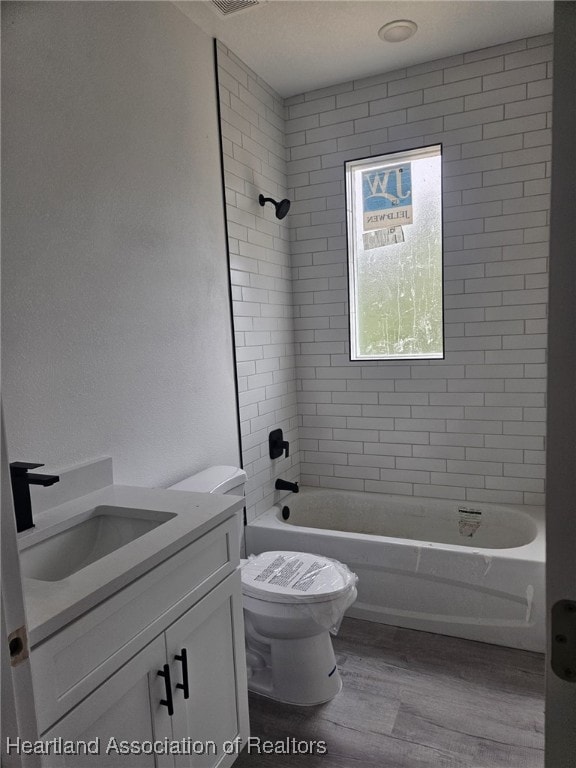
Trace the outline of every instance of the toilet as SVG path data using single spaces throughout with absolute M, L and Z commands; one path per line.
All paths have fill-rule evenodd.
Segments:
M 346 610 L 356 599 L 356 576 L 344 565 L 329 558 L 301 552 L 273 551 L 260 554 L 241 561 L 241 574 L 245 629 L 248 688 L 254 692 L 285 703 L 300 705 L 316 705 L 329 701 L 341 690 L 342 684 L 335 659 L 330 633 L 336 631 Z M 246 477 L 244 470 L 228 466 L 213 466 L 172 486 L 170 490 L 219 493 L 243 496 Z

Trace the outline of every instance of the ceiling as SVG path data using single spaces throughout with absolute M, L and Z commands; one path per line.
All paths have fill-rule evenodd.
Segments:
M 308 91 L 525 37 L 543 34 L 552 31 L 553 2 L 549 0 L 398 0 L 261 0 L 260 4 L 225 17 L 218 12 L 209 0 L 182 1 L 174 3 L 209 35 L 218 38 L 283 97 Z M 414 37 L 402 43 L 385 43 L 376 35 L 380 27 L 394 19 L 412 19 L 419 27 Z

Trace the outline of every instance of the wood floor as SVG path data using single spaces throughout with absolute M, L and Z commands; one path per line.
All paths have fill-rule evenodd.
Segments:
M 234 768 L 538 768 L 543 767 L 544 657 L 538 654 L 346 618 L 333 642 L 343 682 L 343 691 L 328 704 L 310 708 L 284 705 L 250 694 L 251 735 L 266 740 L 325 740 L 328 754 L 260 754 L 243 750 Z

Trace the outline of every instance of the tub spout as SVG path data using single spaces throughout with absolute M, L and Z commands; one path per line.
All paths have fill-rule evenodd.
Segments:
M 294 493 L 298 493 L 299 491 L 298 483 L 296 482 L 293 483 L 282 479 L 277 479 L 275 483 L 275 490 L 285 490 L 290 491 Z

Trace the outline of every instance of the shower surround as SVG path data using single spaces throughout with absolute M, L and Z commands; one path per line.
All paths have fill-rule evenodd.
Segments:
M 541 505 L 544 499 L 547 274 L 551 138 L 552 36 L 525 39 L 291 97 L 282 102 L 260 79 L 219 43 L 218 49 L 231 254 L 240 383 L 248 387 L 242 417 L 245 463 L 252 481 L 248 509 L 250 519 L 264 512 L 274 499 L 272 477 L 300 478 L 309 486 L 453 499 L 462 501 Z M 443 361 L 351 363 L 348 356 L 347 277 L 343 162 L 347 160 L 435 143 L 443 144 L 444 188 L 444 253 L 446 357 Z M 291 442 L 297 436 L 299 450 L 287 464 L 267 459 L 267 429 L 289 423 Z M 259 386 L 257 366 L 273 359 L 288 388 L 281 408 L 267 405 L 268 390 Z M 273 212 L 259 219 L 258 193 L 287 196 L 294 202 L 281 230 L 272 232 Z M 275 345 L 271 337 L 251 335 L 282 312 L 282 341 Z M 277 282 L 252 292 L 272 264 Z M 298 405 L 291 399 L 298 390 Z

